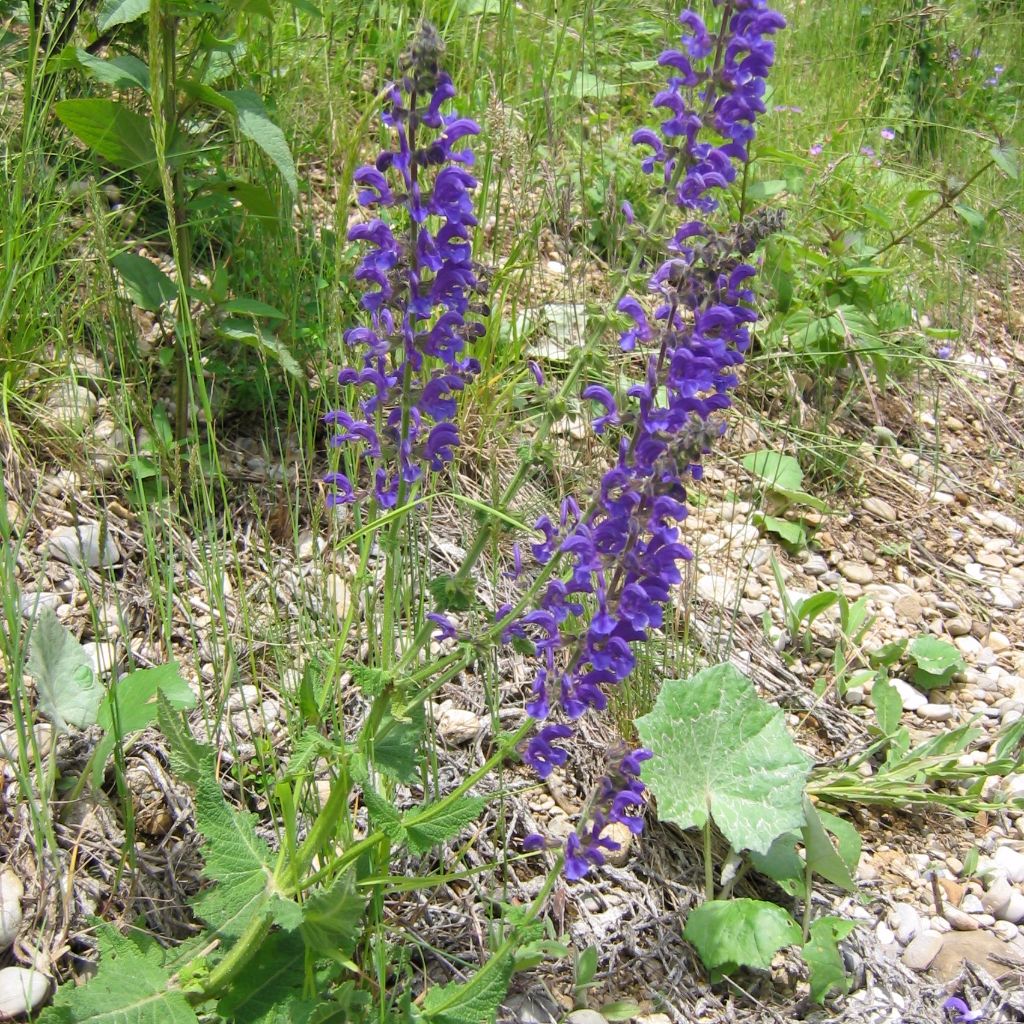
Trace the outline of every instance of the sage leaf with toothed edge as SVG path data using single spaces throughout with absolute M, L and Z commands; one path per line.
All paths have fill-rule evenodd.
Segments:
M 452 802 L 442 807 L 430 806 L 403 818 L 409 850 L 415 854 L 420 854 L 456 835 L 467 825 L 476 820 L 489 801 L 487 797 L 466 797 Z
M 81 986 L 70 984 L 59 987 L 51 1007 L 44 1009 L 38 1019 L 41 1024 L 150 1024 L 157 1020 L 164 1024 L 197 1024 L 198 1019 L 181 990 L 173 984 L 169 972 L 109 924 L 101 922 L 96 931 L 100 956 L 99 965 L 94 978 Z
M 515 963 L 512 952 L 492 956 L 468 981 L 430 988 L 423 1002 L 423 1017 L 431 1024 L 490 1024 L 496 1019 L 497 1011 L 508 990 Z
M 96 722 L 98 710 L 104 694 L 87 655 L 77 640 L 60 622 L 51 608 L 45 608 L 40 613 L 32 629 L 30 645 L 26 668 L 35 681 L 39 710 L 53 725 L 58 732 L 67 732 L 69 725 L 84 729 Z
M 766 853 L 777 836 L 804 825 L 803 792 L 811 760 L 796 747 L 786 730 L 782 711 L 757 698 L 751 682 L 730 664 L 719 664 L 694 675 L 690 680 L 666 680 L 651 712 L 635 722 L 642 742 L 655 755 L 643 765 L 642 779 L 657 797 L 659 816 L 683 828 L 703 827 L 710 816 L 735 849 Z

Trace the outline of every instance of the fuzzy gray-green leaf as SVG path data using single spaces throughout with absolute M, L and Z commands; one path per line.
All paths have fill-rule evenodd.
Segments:
M 95 723 L 99 706 L 103 696 L 103 690 L 82 647 L 72 634 L 60 622 L 51 608 L 41 610 L 32 632 L 27 669 L 35 681 L 39 711 L 61 732 L 66 732 L 68 725 L 85 728 Z
M 736 850 L 751 849 L 765 854 L 776 837 L 804 824 L 803 791 L 811 761 L 795 745 L 786 731 L 781 710 L 758 699 L 750 681 L 728 663 L 704 670 L 689 680 L 665 680 L 654 709 L 636 723 L 643 745 L 653 751 L 654 757 L 643 766 L 643 779 L 657 798 L 659 816 L 684 828 L 702 827 L 710 816 Z

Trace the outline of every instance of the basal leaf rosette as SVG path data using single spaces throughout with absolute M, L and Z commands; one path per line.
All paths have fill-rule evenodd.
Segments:
M 811 762 L 787 734 L 781 710 L 758 699 L 751 682 L 729 663 L 712 666 L 691 678 L 665 681 L 653 710 L 636 722 L 642 744 L 655 755 L 643 765 L 642 780 L 657 799 L 659 817 L 682 828 L 703 827 L 710 817 L 734 849 L 766 853 L 777 837 L 804 824 L 803 793 Z

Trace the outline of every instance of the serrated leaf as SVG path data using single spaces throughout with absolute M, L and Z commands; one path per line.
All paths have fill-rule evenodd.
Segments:
M 299 191 L 293 158 L 282 131 L 270 118 L 260 97 L 250 90 L 224 91 L 224 96 L 234 105 L 239 131 L 257 145 L 270 159 L 278 169 L 293 196 Z
M 424 1019 L 435 1024 L 491 1024 L 495 1021 L 498 1009 L 506 995 L 514 967 L 514 959 L 510 952 L 498 958 L 493 957 L 466 982 L 456 983 L 430 989 L 423 1002 L 422 1009 Z
M 488 802 L 488 798 L 481 796 L 474 797 L 464 796 L 438 810 L 428 807 L 411 815 L 406 813 L 403 822 L 406 830 L 408 847 L 413 854 L 420 854 L 456 835 L 466 826 L 478 818 Z
M 330 756 L 338 752 L 336 744 L 314 730 L 307 730 L 301 734 L 294 744 L 292 753 L 288 760 L 284 772 L 285 777 L 293 779 L 308 774 L 312 765 L 322 756 Z
M 749 899 L 709 900 L 688 914 L 683 937 L 694 945 L 707 968 L 727 974 L 741 966 L 768 969 L 777 950 L 801 942 L 801 929 L 784 909 L 772 903 Z
M 370 784 L 363 784 L 363 798 L 373 826 L 379 829 L 394 843 L 402 843 L 405 838 L 405 830 L 399 813 L 391 803 L 374 790 Z
M 419 755 L 425 726 L 425 714 L 422 704 L 409 711 L 408 721 L 397 721 L 389 714 L 384 717 L 380 727 L 390 726 L 384 734 L 375 740 L 373 748 L 374 765 L 401 782 L 409 782 L 417 777 L 422 762 Z
M 118 273 L 133 303 L 140 308 L 152 312 L 159 312 L 163 306 L 178 297 L 177 285 L 158 267 L 148 259 L 126 251 L 112 258 L 111 263 Z
M 803 791 L 811 760 L 794 745 L 786 730 L 782 710 L 759 700 L 750 681 L 729 663 L 706 669 L 688 680 L 665 680 L 654 709 L 636 723 L 643 745 L 653 751 L 654 757 L 643 765 L 643 779 L 657 798 L 660 817 L 683 828 L 702 827 L 710 816 L 735 849 L 766 852 L 776 837 L 804 824 Z
M 133 21 L 147 13 L 150 5 L 148 0 L 103 0 L 98 13 L 97 22 L 98 29 L 102 33 L 115 26 Z
M 156 1020 L 163 1024 L 197 1024 L 197 1017 L 181 991 L 172 987 L 167 973 L 147 959 L 131 941 L 118 934 L 111 926 L 101 923 L 98 927 L 101 955 L 98 969 L 94 978 L 82 987 L 67 983 L 58 989 L 52 1006 L 41 1015 L 40 1021 L 52 1020 L 77 1024 L 153 1024 Z
M 302 906 L 303 916 L 300 932 L 308 949 L 316 956 L 351 956 L 359 937 L 366 900 L 365 896 L 356 889 L 354 874 L 348 873 L 337 878 L 330 887 L 312 894 Z
M 249 813 L 236 811 L 229 807 L 215 778 L 203 775 L 198 781 L 196 803 L 196 821 L 198 829 L 206 839 L 202 849 L 204 857 L 204 876 L 217 884 L 196 898 L 193 905 L 198 915 L 220 935 L 234 937 L 239 936 L 253 915 L 264 910 L 272 894 L 270 852 L 265 842 L 256 835 L 254 827 L 255 816 Z
M 805 824 L 802 830 L 802 834 L 807 862 L 812 871 L 848 892 L 856 891 L 856 884 L 845 861 L 836 850 L 813 803 L 805 795 Z
M 157 719 L 159 727 L 169 745 L 169 759 L 172 772 L 178 779 L 196 786 L 200 779 L 212 772 L 215 758 L 215 751 L 211 746 L 203 744 L 194 739 L 185 718 L 162 694 L 157 693 Z
M 120 168 L 147 175 L 155 168 L 156 155 L 148 118 L 131 110 L 117 101 L 97 98 L 65 99 L 54 104 L 54 112 L 64 125 L 81 141 L 105 160 Z
M 435 602 L 436 610 L 443 613 L 450 611 L 468 611 L 473 605 L 476 594 L 476 582 L 471 578 L 461 579 L 453 575 L 447 574 L 435 576 L 428 581 L 428 588 Z
M 245 972 L 236 980 L 217 1004 L 217 1012 L 220 1019 L 255 1024 L 267 1024 L 271 1021 L 296 1019 L 290 1014 L 282 1018 L 276 1010 L 281 1009 L 296 1010 L 295 1000 L 301 1000 L 305 978 L 305 947 L 297 934 L 278 932 L 268 936 L 247 965 Z M 297 1019 L 303 1020 L 312 1010 L 315 1000 L 303 1000 L 305 1013 Z
M 157 698 L 161 693 L 171 708 L 181 711 L 195 706 L 196 698 L 186 681 L 182 678 L 175 662 L 153 668 L 131 672 L 118 681 L 101 704 L 97 714 L 97 722 L 104 730 L 105 734 L 98 745 L 93 760 L 93 780 L 96 785 L 101 784 L 105 765 L 119 738 L 145 728 L 157 718 L 158 710 Z
M 820 918 L 810 925 L 808 942 L 803 947 L 803 956 L 808 967 L 811 999 L 820 1005 L 833 988 L 845 993 L 849 987 L 849 982 L 837 944 L 856 927 L 856 922 L 829 916 Z
M 99 706 L 103 696 L 103 689 L 95 675 L 88 657 L 75 637 L 60 622 L 51 608 L 45 608 L 40 612 L 32 630 L 27 670 L 34 679 L 39 710 L 59 732 L 67 732 L 68 724 L 84 729 L 95 723 Z
M 373 697 L 379 696 L 389 684 L 394 681 L 394 674 L 386 670 L 354 663 L 347 663 L 344 667 L 351 672 L 353 680 L 366 696 Z

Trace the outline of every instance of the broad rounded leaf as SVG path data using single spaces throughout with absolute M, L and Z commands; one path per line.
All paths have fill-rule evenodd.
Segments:
M 150 4 L 149 0 L 105 0 L 101 5 L 97 20 L 97 27 L 102 33 L 115 26 L 130 22 L 140 17 L 148 12 Z
M 683 936 L 694 945 L 706 967 L 727 974 L 742 966 L 765 969 L 769 968 L 774 955 L 779 949 L 801 942 L 801 929 L 784 909 L 772 903 L 749 899 L 709 900 L 688 914 Z
M 66 732 L 69 724 L 82 729 L 95 723 L 98 709 L 103 696 L 103 690 L 90 664 L 88 657 L 75 637 L 60 623 L 52 609 L 47 608 L 41 612 L 32 632 L 27 669 L 34 679 L 39 710 L 59 732 Z
M 803 473 L 797 460 L 791 456 L 768 450 L 763 450 L 745 456 L 742 460 L 743 467 L 762 480 L 772 489 L 797 491 L 801 489 Z
M 642 742 L 655 756 L 643 765 L 643 779 L 657 798 L 659 816 L 684 828 L 702 827 L 710 816 L 736 850 L 750 849 L 764 854 L 778 835 L 804 825 L 803 795 L 810 762 L 786 733 L 782 710 L 759 700 L 750 681 L 731 665 L 721 664 L 702 671 L 689 680 L 666 680 L 653 710 L 636 723 Z

